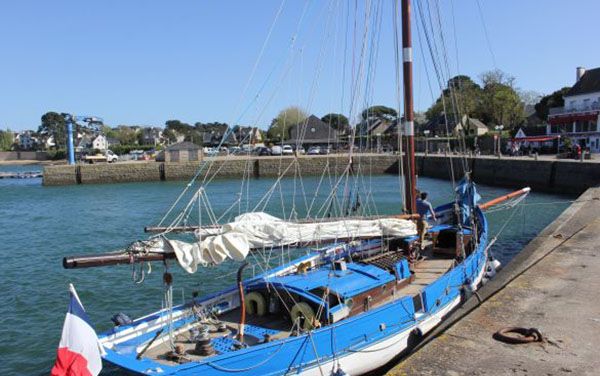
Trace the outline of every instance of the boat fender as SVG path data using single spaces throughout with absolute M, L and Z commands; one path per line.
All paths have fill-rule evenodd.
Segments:
M 295 304 L 292 308 L 290 316 L 291 316 L 292 323 L 295 323 L 303 317 L 303 324 L 301 321 L 302 328 L 305 330 L 310 330 L 318 326 L 314 311 L 310 306 L 310 305 L 304 302 L 300 302 Z
M 245 304 L 248 314 L 260 316 L 264 316 L 267 310 L 267 306 L 266 301 L 263 295 L 258 292 L 254 291 L 246 294 L 245 299 Z
M 121 312 L 116 314 L 110 320 L 117 326 L 127 325 L 132 323 L 132 319 L 127 315 Z
M 489 279 L 493 278 L 497 273 L 501 266 L 501 264 L 498 260 L 492 259 L 487 262 L 485 276 Z

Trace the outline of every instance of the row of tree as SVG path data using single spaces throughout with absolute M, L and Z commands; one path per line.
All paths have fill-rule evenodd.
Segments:
M 565 87 L 546 96 L 530 91 L 519 90 L 515 85 L 515 78 L 499 70 L 494 70 L 480 74 L 478 83 L 466 75 L 456 76 L 450 79 L 441 94 L 425 113 L 422 122 L 435 119 L 444 113 L 448 115 L 463 114 L 479 119 L 489 126 L 504 125 L 506 129 L 515 128 L 524 123 L 527 107 L 535 108 L 535 112 L 540 121 L 546 121 L 550 107 L 559 107 L 564 105 L 563 96 L 570 88 Z M 165 123 L 164 136 L 169 142 L 174 142 L 183 136 L 184 140 L 202 144 L 207 132 L 220 137 L 229 125 L 220 122 L 204 123 L 198 122 L 192 125 L 178 120 L 169 120 Z M 267 132 L 267 139 L 275 141 L 288 139 L 291 126 L 300 123 L 310 115 L 296 105 L 284 109 L 273 119 Z M 48 112 L 42 116 L 38 133 L 53 136 L 58 148 L 64 148 L 66 144 L 66 124 L 63 116 L 55 112 Z M 133 127 L 121 125 L 114 128 L 103 126 L 101 130 L 108 137 L 116 139 L 123 145 L 142 144 L 143 135 Z M 365 124 L 367 120 L 377 118 L 394 121 L 399 116 L 396 110 L 387 106 L 377 105 L 366 109 L 360 114 L 359 124 Z M 349 134 L 351 127 L 349 119 L 341 113 L 328 113 L 320 119 L 342 134 Z M 0 148 L 10 148 L 8 132 L 1 132 L 0 137 Z M 75 131 L 81 131 L 78 126 Z
M 520 95 L 519 91 L 515 86 L 515 78 L 499 70 L 493 70 L 480 75 L 481 84 L 474 81 L 469 76 L 463 75 L 456 76 L 450 79 L 442 93 L 433 104 L 425 113 L 427 119 L 433 119 L 439 117 L 443 112 L 447 115 L 460 114 L 465 114 L 470 117 L 477 118 L 489 125 L 503 125 L 510 127 L 522 124 L 525 118 L 525 104 Z

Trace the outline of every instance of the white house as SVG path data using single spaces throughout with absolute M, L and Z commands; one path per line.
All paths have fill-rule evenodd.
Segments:
M 91 147 L 93 149 L 97 149 L 103 151 L 107 150 L 108 146 L 108 144 L 107 140 L 105 136 L 101 134 L 99 134 L 92 140 Z
M 37 145 L 38 144 L 38 140 L 35 136 L 35 135 L 34 131 L 28 130 L 21 132 L 17 135 L 17 143 L 20 150 L 30 150 L 34 149 Z
M 591 69 L 586 71 L 583 67 L 578 67 L 576 71 L 576 83 L 564 96 L 564 107 L 556 108 L 551 108 L 549 113 L 547 131 L 547 135 L 559 135 L 570 138 L 574 142 L 578 143 L 584 148 L 589 148 L 591 152 L 600 152 L 600 68 Z

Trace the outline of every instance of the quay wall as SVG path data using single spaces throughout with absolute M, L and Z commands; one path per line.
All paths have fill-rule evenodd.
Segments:
M 467 159 L 438 155 L 420 156 L 416 158 L 417 175 L 421 176 L 451 180 L 453 171 L 456 179 L 462 177 L 465 171 L 471 171 L 472 178 L 479 183 L 497 186 L 516 187 L 530 186 L 534 190 L 541 191 L 580 194 L 586 189 L 600 183 L 600 163 L 591 161 L 570 161 L 543 159 L 480 157 Z M 194 176 L 201 164 L 209 160 L 197 162 L 161 163 L 157 162 L 139 162 L 106 164 L 45 166 L 43 185 L 93 184 L 154 181 L 165 181 L 188 180 Z M 304 176 L 319 175 L 326 169 L 332 174 L 341 174 L 348 165 L 347 156 L 304 156 L 299 158 L 297 165 L 291 157 L 245 157 L 218 158 L 211 164 L 205 165 L 205 171 L 210 168 L 209 173 L 216 178 L 267 177 L 276 177 L 283 173 L 287 176 L 300 175 Z M 353 157 L 353 170 L 369 174 L 398 174 L 398 157 L 394 155 L 358 154 Z
M 47 160 L 48 156 L 46 152 L 26 151 L 0 151 L 0 161 L 4 161 L 27 160 L 35 160 L 40 161 Z
M 600 303 L 594 297 L 600 287 L 600 259 L 597 245 L 600 240 L 600 187 L 593 187 L 587 190 L 550 224 L 472 297 L 454 311 L 436 328 L 417 343 L 407 358 L 396 358 L 397 365 L 389 364 L 377 374 L 396 375 L 506 375 L 510 374 L 529 375 L 570 374 L 575 375 L 596 375 L 600 366 L 597 349 L 600 344 L 597 327 L 588 323 L 600 310 Z M 542 334 L 544 341 L 537 344 L 506 344 L 496 340 L 494 333 L 501 329 L 514 326 L 527 328 L 536 327 Z M 572 175 L 565 175 L 567 179 L 578 176 L 576 162 L 556 165 L 557 171 L 574 171 Z

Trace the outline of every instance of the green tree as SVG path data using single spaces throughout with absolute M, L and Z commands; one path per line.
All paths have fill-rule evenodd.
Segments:
M 10 151 L 12 148 L 14 141 L 13 132 L 8 129 L 5 131 L 0 130 L 0 151 Z
M 169 131 L 168 137 L 172 136 L 175 141 L 178 135 L 184 136 L 184 140 L 189 141 L 196 138 L 195 134 L 195 130 L 193 126 L 189 124 L 182 122 L 178 120 L 169 120 L 165 122 L 165 129 Z
M 56 144 L 57 149 L 64 148 L 66 147 L 67 133 L 66 127 L 66 123 L 64 118 L 61 114 L 54 112 L 46 112 L 41 118 L 41 124 L 38 129 L 38 133 L 42 134 L 46 134 L 49 136 L 53 136 Z
M 137 132 L 129 126 L 123 125 L 119 125 L 115 131 L 116 133 L 116 137 L 122 145 L 133 145 L 137 143 Z
M 343 133 L 347 133 L 349 129 L 349 121 L 347 117 L 342 114 L 330 113 L 322 117 L 321 120 L 330 125 L 334 129 Z
M 397 118 L 398 114 L 396 110 L 392 108 L 386 106 L 380 105 L 376 105 L 367 108 L 363 110 L 360 117 L 364 120 L 371 118 L 386 118 L 392 120 Z
M 481 105 L 481 117 L 484 122 L 490 124 L 503 125 L 508 129 L 520 125 L 524 119 L 524 107 L 518 94 L 514 88 L 506 84 L 491 82 L 483 88 L 483 99 Z
M 482 88 L 468 76 L 464 75 L 458 75 L 447 81 L 447 86 L 431 107 L 425 113 L 427 119 L 431 120 L 440 116 L 444 111 L 444 105 L 448 114 L 453 114 L 455 111 L 459 114 L 466 114 L 472 117 L 480 117 L 480 109 L 482 92 Z
M 272 140 L 279 140 L 277 141 L 285 140 L 289 138 L 289 130 L 291 126 L 295 125 L 300 123 L 308 117 L 305 111 L 298 107 L 295 106 L 291 106 L 281 111 L 280 111 L 276 118 L 273 120 L 267 133 L 269 138 Z
M 564 96 L 570 89 L 570 87 L 563 87 L 563 88 L 541 98 L 537 104 L 535 104 L 535 108 L 536 114 L 539 118 L 543 120 L 547 120 L 550 108 L 557 107 L 564 107 Z

